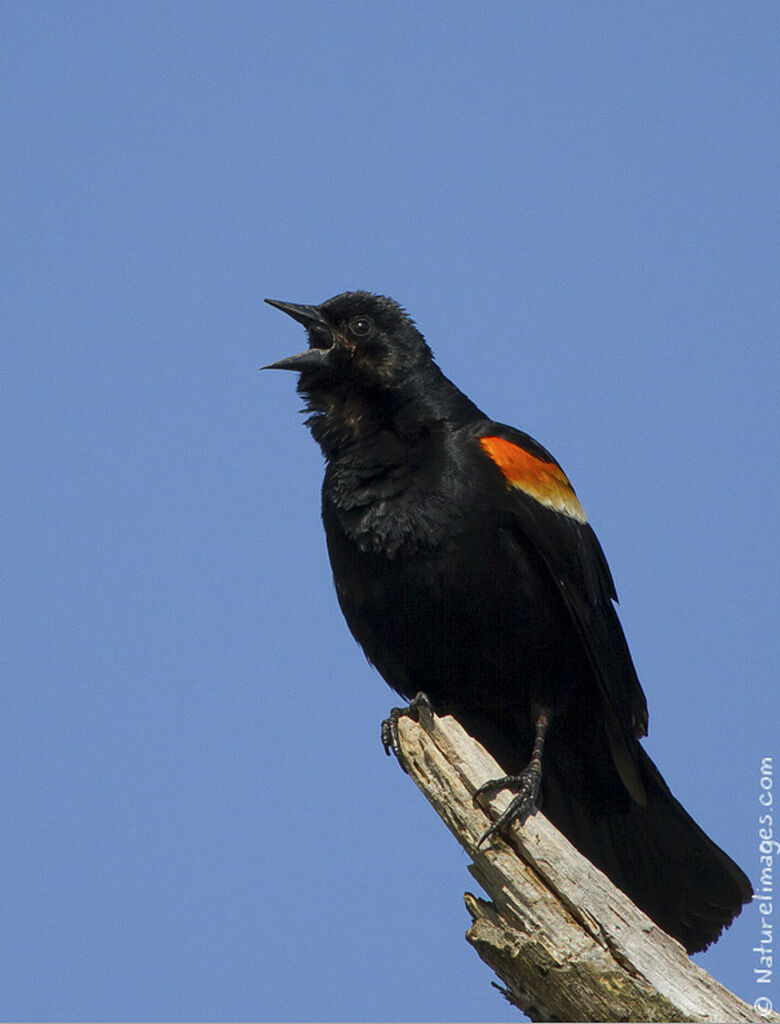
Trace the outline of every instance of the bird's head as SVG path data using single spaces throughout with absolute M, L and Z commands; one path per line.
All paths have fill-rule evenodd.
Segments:
M 306 422 L 328 459 L 357 443 L 389 431 L 408 441 L 426 433 L 437 423 L 447 422 L 453 426 L 482 414 L 440 371 L 424 338 L 404 309 L 392 299 L 362 291 L 342 293 L 317 306 L 265 300 L 303 325 L 308 332 L 309 348 L 263 368 L 293 370 L 299 373 L 298 390 L 306 399 L 306 410 L 312 414 Z
M 430 350 L 412 320 L 401 306 L 389 298 L 362 291 L 342 293 L 317 306 L 296 304 L 268 299 L 264 301 L 286 313 L 305 327 L 308 333 L 309 349 L 277 361 L 264 368 L 294 370 L 300 373 L 299 390 L 308 394 L 322 390 L 340 389 L 345 385 L 358 389 L 392 389 L 401 386 L 408 377 L 432 359 Z

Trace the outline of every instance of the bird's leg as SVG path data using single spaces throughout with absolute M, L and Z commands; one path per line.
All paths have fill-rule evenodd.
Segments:
M 483 794 L 491 794 L 500 789 L 508 788 L 515 790 L 517 794 L 507 808 L 481 837 L 477 847 L 515 820 L 522 825 L 536 805 L 542 778 L 542 757 L 546 733 L 551 719 L 551 714 L 548 709 L 540 709 L 535 719 L 535 737 L 530 763 L 516 776 L 506 776 L 488 781 L 476 790 L 473 797 L 475 804 Z
M 388 756 L 393 753 L 404 772 L 408 771 L 399 741 L 398 726 L 399 719 L 406 716 L 410 717 L 415 721 L 419 721 L 419 708 L 423 707 L 432 712 L 432 705 L 427 695 L 423 692 L 418 692 L 410 702 L 408 706 L 391 708 L 388 718 L 381 722 L 381 738 L 385 751 Z

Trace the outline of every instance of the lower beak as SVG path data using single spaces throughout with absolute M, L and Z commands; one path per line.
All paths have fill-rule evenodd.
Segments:
M 328 366 L 329 350 L 313 348 L 260 367 L 263 369 L 279 369 L 299 371 L 321 368 Z

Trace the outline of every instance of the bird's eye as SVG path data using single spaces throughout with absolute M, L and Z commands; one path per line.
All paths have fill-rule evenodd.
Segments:
M 358 317 L 349 322 L 349 329 L 351 334 L 356 337 L 365 337 L 370 334 L 373 328 L 373 325 L 371 320 L 365 317 Z

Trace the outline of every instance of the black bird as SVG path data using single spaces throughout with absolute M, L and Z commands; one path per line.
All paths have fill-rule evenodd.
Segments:
M 486 836 L 539 806 L 558 829 L 660 926 L 692 952 L 707 948 L 752 897 L 751 884 L 737 865 L 710 840 L 676 800 L 638 740 L 647 733 L 647 706 L 615 608 L 616 592 L 605 557 L 572 486 L 553 456 L 530 436 L 490 419 L 440 371 L 426 342 L 405 310 L 389 298 L 359 291 L 340 294 L 316 306 L 266 300 L 306 327 L 310 348 L 267 367 L 297 371 L 309 418 L 306 422 L 327 459 L 321 508 L 338 599 L 350 630 L 389 685 L 411 703 L 428 699 L 439 714 L 451 714 L 494 755 L 508 776 L 482 788 L 511 787 L 518 795 Z M 382 728 L 385 745 L 397 748 L 394 719 Z

